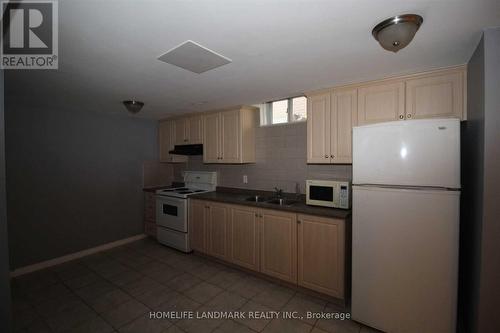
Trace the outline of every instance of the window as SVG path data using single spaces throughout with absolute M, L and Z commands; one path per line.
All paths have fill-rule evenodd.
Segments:
M 305 121 L 307 117 L 307 98 L 303 96 L 297 97 L 276 101 L 266 103 L 260 106 L 261 112 L 260 122 L 261 126 L 289 123 Z

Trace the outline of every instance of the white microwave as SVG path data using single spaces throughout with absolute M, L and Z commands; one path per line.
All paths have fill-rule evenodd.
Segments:
M 321 206 L 345 209 L 349 209 L 351 206 L 350 200 L 351 194 L 351 185 L 349 181 L 318 180 L 306 180 L 306 204 L 311 205 Z

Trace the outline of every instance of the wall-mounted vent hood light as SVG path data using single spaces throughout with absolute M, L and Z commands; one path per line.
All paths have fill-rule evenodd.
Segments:
M 173 150 L 169 151 L 169 154 L 182 155 L 192 156 L 197 155 L 203 155 L 203 145 L 201 144 L 189 144 L 187 145 L 175 145 Z

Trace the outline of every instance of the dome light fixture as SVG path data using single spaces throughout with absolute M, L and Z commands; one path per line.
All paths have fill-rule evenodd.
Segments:
M 125 100 L 127 101 L 123 101 L 123 103 L 129 112 L 133 114 L 137 114 L 142 108 L 144 105 L 144 103 L 140 101 L 132 100 Z
M 415 14 L 405 14 L 392 17 L 385 20 L 375 26 L 372 31 L 373 36 L 383 48 L 389 51 L 396 52 L 405 47 L 411 42 L 419 28 L 423 22 L 423 18 L 419 15 Z

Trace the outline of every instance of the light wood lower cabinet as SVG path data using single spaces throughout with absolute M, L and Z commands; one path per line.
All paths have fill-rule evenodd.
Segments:
M 189 231 L 190 247 L 194 250 L 203 253 L 207 253 L 207 217 L 208 203 L 204 201 L 190 200 L 189 209 L 189 213 L 188 225 Z
M 345 250 L 345 222 L 344 220 L 305 215 L 298 215 L 298 285 L 339 298 L 344 298 Z
M 229 211 L 229 207 L 224 204 L 210 203 L 208 206 L 207 214 L 208 230 L 207 228 L 208 240 L 208 254 L 223 260 L 229 260 L 230 256 L 229 247 Z
M 279 211 L 269 210 L 261 210 L 261 272 L 280 279 L 290 282 L 297 282 L 297 229 L 296 214 L 287 213 Z
M 207 254 L 243 267 L 341 299 L 345 298 L 344 290 L 345 258 L 345 220 L 297 214 L 277 210 L 263 209 L 248 206 L 227 204 L 190 199 L 189 220 L 190 239 L 193 250 Z
M 231 226 L 230 231 L 230 242 L 231 254 L 230 261 L 235 264 L 252 270 L 259 271 L 260 269 L 260 247 L 259 214 L 257 209 L 251 207 L 241 206 L 232 206 L 230 210 L 230 222 Z

